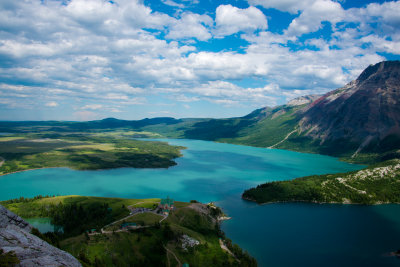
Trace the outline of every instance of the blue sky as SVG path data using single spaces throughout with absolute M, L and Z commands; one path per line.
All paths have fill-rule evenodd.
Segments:
M 354 79 L 369 65 L 385 60 L 400 60 L 400 1 L 344 0 L 262 0 L 230 1 L 192 0 L 112 0 L 38 0 L 24 1 L 0 0 L 0 120 L 91 120 L 109 117 L 128 119 L 164 116 L 179 118 L 188 117 L 222 117 L 243 116 L 257 108 L 283 104 L 300 95 L 321 94 L 343 86 Z

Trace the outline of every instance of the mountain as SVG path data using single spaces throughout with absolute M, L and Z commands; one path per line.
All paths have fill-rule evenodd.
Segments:
M 217 141 L 264 147 L 269 147 L 324 154 L 351 159 L 357 162 L 366 162 L 381 161 L 399 157 L 400 141 L 400 61 L 385 61 L 370 66 L 363 71 L 357 79 L 338 89 L 332 91 L 322 96 L 314 95 L 300 97 L 293 100 L 284 105 L 272 108 L 268 107 L 258 109 L 243 117 L 237 118 L 202 121 L 191 125 L 183 133 L 182 137 Z
M 313 94 L 315 95 L 311 95 L 301 96 L 296 98 L 292 100 L 287 103 L 288 106 L 299 106 L 307 104 L 310 104 L 321 97 L 321 95 Z
M 348 150 L 352 151 L 354 156 L 361 151 L 366 152 L 384 152 L 400 146 L 400 61 L 388 61 L 372 65 L 365 69 L 357 79 L 343 87 L 326 94 L 307 107 L 299 124 L 301 132 L 306 136 L 310 137 L 314 140 L 318 140 L 320 144 L 332 148 L 340 144 L 342 150 Z
M 330 155 L 358 162 L 368 163 L 400 157 L 400 61 L 385 61 L 370 66 L 363 71 L 357 79 L 338 89 L 332 91 L 322 96 L 318 95 L 303 96 L 292 100 L 282 106 L 260 108 L 243 117 L 220 119 L 190 119 L 157 118 L 134 121 L 110 118 L 102 120 L 85 122 L 0 122 L 0 132 L 9 133 L 29 132 L 40 133 L 47 131 L 60 133 L 80 131 L 99 131 L 121 129 L 139 132 L 156 133 L 169 138 L 182 138 L 206 140 L 262 147 L 276 148 Z

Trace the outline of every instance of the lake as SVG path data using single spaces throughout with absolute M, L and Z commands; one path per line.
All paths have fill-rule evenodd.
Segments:
M 325 205 L 296 203 L 259 205 L 241 200 L 240 195 L 245 189 L 267 181 L 283 180 L 308 175 L 350 171 L 361 168 L 361 166 L 341 162 L 334 158 L 320 155 L 299 153 L 283 150 L 259 148 L 194 140 L 168 139 L 169 144 L 185 146 L 189 149 L 181 151 L 184 156 L 176 160 L 179 165 L 165 169 L 134 169 L 130 168 L 93 171 L 76 171 L 65 168 L 42 169 L 12 174 L 0 177 L 0 200 L 21 197 L 32 197 L 39 194 L 62 195 L 73 194 L 93 196 L 136 198 L 169 197 L 183 201 L 195 199 L 202 202 L 216 201 L 232 219 L 223 223 L 222 227 L 228 237 L 255 256 L 260 266 L 352 266 L 356 265 L 371 266 L 394 266 L 400 264 L 400 260 L 383 255 L 400 248 L 400 209 L 398 205 L 369 206 L 351 205 Z

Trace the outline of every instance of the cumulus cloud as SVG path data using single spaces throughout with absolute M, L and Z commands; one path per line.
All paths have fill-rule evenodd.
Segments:
M 387 25 L 389 25 L 395 27 L 400 27 L 400 2 L 398 1 L 392 1 L 390 2 L 385 2 L 381 4 L 373 3 L 369 4 L 365 9 L 360 9 L 361 13 L 364 13 L 371 17 L 379 18 L 383 18 L 380 21 Z M 359 17 L 362 18 L 364 17 Z
M 306 0 L 302 1 L 284 0 L 249 0 L 249 4 L 291 12 L 295 17 L 288 28 L 281 33 L 269 32 L 267 18 L 261 10 L 253 6 L 244 9 L 228 5 L 221 5 L 216 8 L 214 21 L 212 13 L 202 14 L 182 10 L 171 16 L 153 10 L 138 0 L 71 0 L 62 2 L 58 1 L 0 1 L 0 103 L 1 107 L 40 108 L 44 106 L 58 108 L 53 103 L 73 103 L 77 111 L 75 118 L 99 118 L 97 112 L 123 112 L 129 107 L 149 103 L 148 98 L 163 95 L 167 99 L 185 103 L 207 101 L 223 105 L 252 105 L 256 107 L 276 104 L 283 99 L 309 93 L 325 92 L 343 85 L 356 77 L 366 66 L 386 59 L 376 52 L 400 54 L 399 12 L 400 2 L 396 1 L 370 4 L 362 8 L 343 9 L 338 1 L 326 0 Z M 199 43 L 208 45 L 217 40 L 237 33 L 241 33 L 229 38 L 241 38 L 244 44 L 239 52 L 222 48 L 218 51 L 202 50 Z M 312 37 L 302 40 L 299 36 L 319 30 L 325 23 L 333 29 L 330 38 Z M 256 81 L 258 86 L 250 87 L 241 82 L 248 79 Z M 176 1 L 180 5 L 193 5 L 196 1 Z
M 327 21 L 334 25 L 338 22 L 342 20 L 344 16 L 344 11 L 339 3 L 328 0 L 317 0 L 308 7 L 301 13 L 299 17 L 295 18 L 290 24 L 287 30 L 287 34 L 290 35 L 299 36 L 305 33 L 315 32 L 315 31 L 319 30 L 322 26 L 321 22 Z
M 251 6 L 249 8 L 243 9 L 238 8 L 231 5 L 220 5 L 216 10 L 216 16 L 215 20 L 216 26 L 216 35 L 220 37 L 230 35 L 242 31 L 254 31 L 258 29 L 267 29 L 267 18 L 260 10 L 255 7 Z
M 198 94 L 200 98 L 214 103 L 218 103 L 228 105 L 251 103 L 255 104 L 259 106 L 273 106 L 277 104 L 278 96 L 280 92 L 280 88 L 275 84 L 269 84 L 264 87 L 258 88 L 244 88 L 230 82 L 224 81 L 212 81 L 195 88 L 187 89 L 192 93 Z
M 169 28 L 169 32 L 166 37 L 169 39 L 176 39 L 195 38 L 201 41 L 205 41 L 211 38 L 210 27 L 213 23 L 213 19 L 207 15 L 202 15 L 186 12 L 181 15 L 180 19 L 175 21 Z

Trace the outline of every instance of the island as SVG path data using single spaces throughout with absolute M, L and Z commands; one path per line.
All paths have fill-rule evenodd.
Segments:
M 372 204 L 395 203 L 400 203 L 400 159 L 394 159 L 373 165 L 361 170 L 347 173 L 320 175 L 316 175 L 293 179 L 295 180 L 269 182 L 247 190 L 242 194 L 242 198 L 246 200 L 254 201 L 258 203 L 289 202 L 294 202 L 298 201 L 305 202 L 328 203 L 359 204 Z
M 20 198 L 0 202 L 7 209 L 25 219 L 38 217 L 48 218 L 55 227 L 53 232 L 42 233 L 33 227 L 32 233 L 58 248 L 71 254 L 84 266 L 183 266 L 187 264 L 191 266 L 257 266 L 256 260 L 226 237 L 220 228 L 220 221 L 226 217 L 220 208 L 211 203 L 203 204 L 192 199 L 191 203 L 175 201 L 171 198 L 159 199 L 133 199 L 75 196 L 37 196 L 33 198 Z

